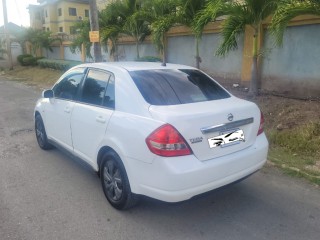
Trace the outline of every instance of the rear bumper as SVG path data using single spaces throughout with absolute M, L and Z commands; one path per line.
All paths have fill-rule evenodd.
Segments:
M 251 174 L 262 168 L 267 159 L 268 147 L 268 142 L 264 133 L 256 138 L 255 144 L 243 150 L 221 157 L 205 161 L 199 161 L 194 155 L 170 158 L 157 157 L 152 164 L 145 163 L 141 161 L 132 159 L 127 159 L 129 164 L 129 176 L 132 192 L 144 195 L 167 202 L 176 202 L 186 200 L 192 197 L 234 182 Z

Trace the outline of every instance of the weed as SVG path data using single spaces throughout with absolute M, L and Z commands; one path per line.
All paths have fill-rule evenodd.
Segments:
M 273 130 L 269 132 L 268 137 L 272 146 L 280 146 L 288 150 L 292 153 L 301 153 L 310 155 L 315 156 L 320 155 L 320 122 L 308 123 L 310 124 L 300 126 L 296 128 L 290 130 L 280 131 Z

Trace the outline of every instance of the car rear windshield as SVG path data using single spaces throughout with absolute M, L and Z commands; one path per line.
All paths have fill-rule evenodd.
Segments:
M 132 78 L 145 100 L 152 105 L 174 105 L 208 101 L 227 98 L 231 96 L 214 81 L 206 75 L 197 70 L 189 69 L 179 69 L 181 70 L 171 69 L 166 70 L 163 69 L 159 70 L 141 70 L 131 71 L 130 74 Z

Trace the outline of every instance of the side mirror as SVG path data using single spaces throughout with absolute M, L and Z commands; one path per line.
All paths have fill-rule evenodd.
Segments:
M 49 90 L 44 90 L 42 93 L 42 97 L 45 98 L 53 98 L 54 96 L 54 94 L 52 90 L 51 89 Z

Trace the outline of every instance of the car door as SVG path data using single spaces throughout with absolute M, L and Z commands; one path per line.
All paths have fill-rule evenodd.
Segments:
M 54 96 L 47 105 L 45 109 L 45 125 L 47 133 L 49 139 L 53 140 L 68 150 L 73 152 L 73 147 L 72 143 L 70 121 L 71 115 L 78 93 L 80 84 L 84 76 L 85 72 L 85 68 L 76 68 L 64 74 L 53 88 Z
M 103 71 L 96 69 L 89 69 L 80 94 L 79 102 L 75 103 L 71 119 L 72 138 L 74 149 L 74 153 L 90 164 L 94 164 L 96 156 L 95 157 L 97 149 L 105 134 L 109 120 L 114 111 L 115 105 L 115 80 L 113 75 L 109 72 Z

